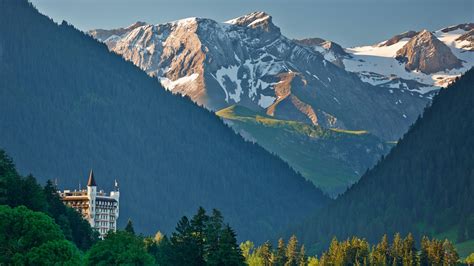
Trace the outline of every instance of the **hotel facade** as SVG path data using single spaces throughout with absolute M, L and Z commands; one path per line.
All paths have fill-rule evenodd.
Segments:
M 64 203 L 80 212 L 84 218 L 88 221 L 92 228 L 94 228 L 99 233 L 101 238 L 104 238 L 109 231 L 115 232 L 117 229 L 117 220 L 119 216 L 119 202 L 120 194 L 117 182 L 115 180 L 115 186 L 113 191 L 108 194 L 101 190 L 97 191 L 97 185 L 95 180 L 93 171 L 91 169 L 87 185 L 87 189 L 81 189 L 72 191 L 70 190 L 59 191 L 59 195 Z

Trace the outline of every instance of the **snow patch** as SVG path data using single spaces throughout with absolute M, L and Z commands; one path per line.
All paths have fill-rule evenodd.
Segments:
M 169 79 L 165 77 L 160 77 L 159 80 L 162 86 L 166 88 L 168 90 L 173 91 L 173 90 L 176 86 L 180 86 L 194 81 L 195 80 L 196 80 L 199 75 L 198 73 L 197 73 L 190 74 L 192 75 L 182 77 L 176 80 L 172 81 Z
M 268 96 L 261 94 L 258 103 L 262 108 L 266 108 L 270 106 L 274 102 L 276 98 L 272 96 Z
M 236 103 L 240 102 L 240 97 L 242 93 L 243 95 L 243 90 L 241 86 L 241 81 L 238 77 L 238 71 L 240 67 L 235 65 L 234 66 L 224 67 L 220 68 L 216 73 L 215 77 L 218 82 L 225 92 L 226 96 L 226 102 L 229 102 L 229 98 L 233 100 Z M 236 89 L 233 93 L 228 91 L 226 86 L 225 84 L 226 80 L 226 76 L 230 81 L 236 85 Z

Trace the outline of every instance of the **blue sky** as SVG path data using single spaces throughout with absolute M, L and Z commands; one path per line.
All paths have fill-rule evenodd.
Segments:
M 32 0 L 35 6 L 43 13 L 51 17 L 56 21 L 66 20 L 80 29 L 85 30 L 96 28 L 114 28 L 126 26 L 138 21 L 143 21 L 154 24 L 161 23 L 188 17 L 207 17 L 221 22 L 253 11 L 265 11 L 273 16 L 274 23 L 282 29 L 283 34 L 291 38 L 318 37 L 333 40 L 345 46 L 352 46 L 364 44 L 370 44 L 381 41 L 403 31 L 425 29 L 434 30 L 450 25 L 468 22 L 474 22 L 474 0 L 286 0 L 170 0 Z

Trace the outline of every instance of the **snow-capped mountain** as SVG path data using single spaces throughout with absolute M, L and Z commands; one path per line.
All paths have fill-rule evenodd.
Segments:
M 317 38 L 294 40 L 285 37 L 273 22 L 269 13 L 256 12 L 223 22 L 202 18 L 189 18 L 162 24 L 154 25 L 138 22 L 126 28 L 107 30 L 93 30 L 88 33 L 106 44 L 110 50 L 119 54 L 159 80 L 164 87 L 173 92 L 188 96 L 197 103 L 217 113 L 245 138 L 259 143 L 272 152 L 277 154 L 314 183 L 330 192 L 336 193 L 356 180 L 362 171 L 372 166 L 380 155 L 386 153 L 388 149 L 385 142 L 398 140 L 421 113 L 439 87 L 470 68 L 473 62 L 470 50 L 472 39 L 472 25 L 453 27 L 434 32 L 407 32 L 375 45 L 345 49 L 336 43 Z M 353 156 L 364 159 L 354 164 Z
M 326 59 L 350 72 L 356 73 L 362 81 L 378 86 L 390 88 L 391 90 L 398 89 L 405 91 L 418 92 L 427 96 L 446 86 L 454 79 L 474 66 L 474 23 L 468 23 L 448 27 L 432 32 L 426 30 L 416 31 L 408 31 L 397 35 L 387 40 L 373 45 L 348 48 L 344 49 L 344 53 L 337 52 L 320 45 L 309 45 L 314 49 L 322 53 Z
M 375 87 L 361 81 L 358 77 L 333 64 L 319 52 L 306 45 L 283 36 L 277 26 L 273 24 L 271 16 L 263 12 L 255 12 L 222 23 L 202 18 L 190 18 L 157 25 L 137 23 L 125 29 L 89 31 L 91 35 L 107 44 L 110 50 L 120 54 L 160 80 L 167 89 L 189 96 L 198 103 L 212 110 L 216 111 L 235 104 L 281 119 L 294 120 L 325 127 L 355 130 L 364 129 L 383 139 L 394 140 L 401 136 L 420 113 L 429 99 L 415 92 L 405 93 L 399 91 L 393 92 Z M 328 41 L 323 47 L 345 53 L 342 48 Z M 350 60 L 350 54 L 343 61 Z

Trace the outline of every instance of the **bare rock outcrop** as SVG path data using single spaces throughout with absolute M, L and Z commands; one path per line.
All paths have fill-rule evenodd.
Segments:
M 423 30 L 416 35 L 398 51 L 397 50 L 396 59 L 405 64 L 405 69 L 409 71 L 417 70 L 427 74 L 435 73 L 439 71 L 447 70 L 462 67 L 462 63 L 452 52 L 449 47 L 439 40 L 430 32 L 426 30 Z

